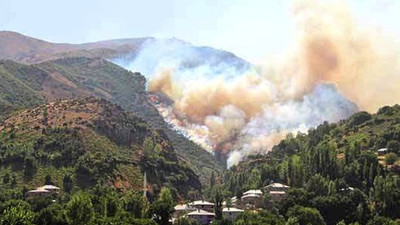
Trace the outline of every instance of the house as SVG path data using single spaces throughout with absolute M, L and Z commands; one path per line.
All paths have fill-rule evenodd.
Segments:
M 380 148 L 382 149 L 378 149 L 377 152 L 379 156 L 385 155 L 387 152 L 387 148 Z
M 53 194 L 57 194 L 60 189 L 60 188 L 57 187 L 53 185 L 44 185 L 44 186 L 37 188 L 39 189 L 43 189 L 48 191 L 52 193 Z
M 261 195 L 253 194 L 246 194 L 248 195 L 244 195 L 241 197 L 241 201 L 244 203 L 251 203 L 257 201 L 262 197 Z
M 41 196 L 42 197 L 50 196 L 51 194 L 51 192 L 47 190 L 41 189 L 37 189 L 35 190 L 31 190 L 27 192 L 27 197 Z
M 213 212 L 214 210 L 214 203 L 209 202 L 202 200 L 198 200 L 190 203 L 189 204 L 190 207 L 198 209 L 203 210 L 210 212 Z
M 342 192 L 345 191 L 354 191 L 354 188 L 352 187 L 345 187 L 347 188 L 342 188 L 338 190 Z
M 188 204 L 179 204 L 174 207 L 175 212 L 174 210 L 173 218 L 178 218 L 182 216 L 187 214 L 188 213 L 196 210 L 197 209 L 192 207 Z
M 224 218 L 225 218 L 230 221 L 235 221 L 237 217 L 240 213 L 244 212 L 244 210 L 230 207 L 228 208 L 223 208 L 223 214 Z
M 246 204 L 249 203 L 253 203 L 254 205 L 254 202 L 260 200 L 262 198 L 263 194 L 261 190 L 249 190 L 245 192 L 244 192 L 241 198 L 241 201 Z
M 210 224 L 213 220 L 215 216 L 215 214 L 214 213 L 205 211 L 205 210 L 198 209 L 194 211 L 187 214 L 187 217 L 194 220 L 198 221 L 201 225 L 206 225 Z
M 289 188 L 290 190 L 290 187 L 286 185 L 279 183 L 273 183 L 269 185 L 264 188 L 265 190 L 269 192 L 270 191 L 284 191 L 286 192 Z
M 45 185 L 41 187 L 36 188 L 38 189 L 32 190 L 27 192 L 27 197 L 40 196 L 44 197 L 45 196 L 50 196 L 58 194 L 58 191 L 61 189 L 53 185 Z
M 263 194 L 261 190 L 248 190 L 250 191 L 246 191 L 240 199 L 240 202 L 237 202 L 236 207 L 243 208 L 256 208 L 257 206 L 262 204 L 263 196 Z
M 238 200 L 237 196 L 235 196 L 231 198 L 231 200 L 232 204 L 236 204 L 236 203 Z
M 285 199 L 286 195 L 286 192 L 284 191 L 270 191 L 269 193 L 271 197 L 271 199 L 275 202 L 279 202 Z
M 246 195 L 261 195 L 259 196 L 263 195 L 263 192 L 260 190 L 249 190 L 245 192 L 244 191 L 243 196 Z
M 290 189 L 290 187 L 284 184 L 278 183 L 273 183 L 269 185 L 265 187 L 264 186 L 264 190 L 268 192 L 271 197 L 273 201 L 278 202 L 282 201 L 286 196 L 286 192 Z

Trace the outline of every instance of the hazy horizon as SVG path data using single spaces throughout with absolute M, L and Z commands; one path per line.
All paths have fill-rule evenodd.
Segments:
M 148 37 L 163 38 L 177 38 L 197 45 L 208 46 L 233 52 L 240 57 L 253 62 L 262 60 L 263 58 L 282 53 L 290 44 L 293 40 L 295 27 L 291 13 L 291 5 L 293 1 L 287 0 L 277 2 L 271 1 L 221 1 L 217 3 L 211 0 L 201 1 L 182 1 L 178 0 L 168 1 L 121 1 L 117 2 L 105 1 L 89 1 L 81 2 L 75 0 L 56 4 L 49 0 L 43 0 L 28 2 L 20 0 L 0 0 L 0 30 L 8 30 L 52 42 L 63 43 L 82 43 L 113 39 Z M 353 14 L 364 24 L 386 32 L 398 34 L 400 29 L 396 26 L 396 21 L 400 21 L 400 3 L 393 0 L 370 0 L 364 1 L 355 0 L 342 2 L 349 2 Z

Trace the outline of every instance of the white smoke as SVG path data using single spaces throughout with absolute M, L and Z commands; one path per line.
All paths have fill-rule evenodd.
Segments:
M 394 103 L 400 91 L 399 84 L 399 55 L 396 47 L 382 41 L 375 32 L 360 31 L 345 4 L 341 1 L 336 4 L 315 0 L 295 1 L 293 9 L 294 18 L 298 23 L 300 34 L 296 39 L 295 48 L 278 63 L 270 62 L 268 66 L 255 66 L 229 53 L 205 47 L 196 47 L 178 40 L 151 40 L 145 43 L 133 61 L 116 60 L 115 62 L 131 70 L 138 71 L 146 75 L 149 81 L 148 90 L 155 92 L 160 92 L 168 96 L 174 101 L 173 105 L 158 105 L 159 110 L 166 120 L 180 132 L 210 151 L 219 151 L 228 156 L 227 165 L 231 166 L 237 163 L 248 155 L 257 152 L 263 153 L 268 151 L 289 133 L 303 132 L 325 121 L 334 122 L 346 118 L 359 109 L 353 101 L 360 105 L 362 109 L 375 110 L 379 105 Z M 385 89 L 381 90 L 383 85 L 375 85 L 385 83 Z

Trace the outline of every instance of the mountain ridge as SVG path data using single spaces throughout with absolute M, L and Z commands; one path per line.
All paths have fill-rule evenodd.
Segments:
M 169 140 L 161 130 L 154 130 L 144 121 L 132 113 L 126 112 L 119 106 L 102 99 L 90 98 L 83 99 L 60 100 L 24 110 L 6 119 L 0 129 L 2 170 L 10 172 L 8 168 L 18 175 L 18 180 L 31 187 L 40 183 L 46 173 L 59 183 L 67 173 L 72 173 L 76 184 L 80 188 L 91 187 L 99 182 L 111 183 L 115 188 L 130 190 L 140 190 L 144 172 L 151 174 L 148 179 L 150 184 L 158 185 L 166 183 L 177 189 L 179 193 L 185 196 L 189 190 L 201 190 L 201 185 L 197 176 L 190 168 L 179 160 Z
M 59 99 L 70 99 L 80 97 L 88 97 L 92 96 L 106 99 L 121 106 L 127 111 L 133 112 L 143 119 L 154 129 L 158 129 L 163 130 L 173 144 L 175 150 L 181 159 L 185 159 L 193 168 L 196 173 L 200 175 L 202 182 L 206 183 L 212 172 L 220 173 L 223 167 L 218 164 L 212 155 L 182 135 L 177 133 L 167 124 L 154 106 L 149 102 L 145 86 L 146 79 L 141 74 L 128 71 L 106 60 L 99 58 L 81 58 L 64 58 L 51 61 L 47 61 L 40 64 L 28 65 L 6 60 L 0 60 L 0 77 L 1 83 L 5 88 L 0 89 L 0 108 L 1 112 L 0 117 L 4 118 L 10 116 L 13 112 L 18 111 L 51 101 L 55 101 Z M 28 89 L 23 87 L 31 87 Z

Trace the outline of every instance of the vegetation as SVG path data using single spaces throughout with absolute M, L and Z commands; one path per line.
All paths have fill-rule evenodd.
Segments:
M 306 133 L 290 134 L 266 155 L 256 155 L 220 174 L 222 168 L 210 154 L 169 128 L 155 109 L 147 100 L 144 85 L 145 79 L 141 75 L 132 73 L 102 59 L 66 58 L 34 65 L 24 65 L 9 61 L 0 61 L 0 194 L 0 225 L 47 224 L 121 224 L 167 224 L 176 202 L 203 197 L 214 202 L 216 218 L 213 224 L 231 224 L 222 214 L 223 201 L 230 205 L 229 197 L 236 196 L 240 198 L 245 190 L 260 189 L 273 182 L 280 182 L 292 186 L 283 202 L 273 202 L 267 192 L 257 204 L 259 211 L 244 211 L 233 224 L 238 225 L 248 224 L 305 225 L 313 224 L 340 225 L 351 225 L 400 224 L 400 160 L 400 106 L 383 107 L 375 114 L 360 112 L 338 123 L 324 123 Z M 28 197 L 27 192 L 45 184 L 53 184 L 62 188 L 60 195 L 44 197 Z M 147 196 L 142 194 L 143 174 L 147 174 Z M 377 156 L 377 149 L 387 148 L 387 155 Z M 181 219 L 178 224 L 197 224 L 189 219 Z M 91 98 L 75 99 L 88 96 L 96 96 L 107 100 Z M 200 180 L 209 185 L 203 191 Z
M 365 112 L 356 113 L 347 120 L 332 124 L 324 123 L 314 129 L 310 129 L 307 134 L 299 133 L 295 136 L 289 133 L 286 138 L 273 148 L 273 151 L 266 155 L 257 155 L 251 156 L 245 161 L 227 171 L 223 178 L 223 192 L 226 196 L 239 196 L 248 189 L 260 189 L 273 182 L 279 182 L 287 184 L 292 187 L 288 193 L 285 200 L 271 205 L 271 201 L 265 201 L 264 207 L 269 209 L 279 218 L 285 218 L 286 224 L 325 224 L 329 225 L 344 224 L 400 224 L 400 184 L 397 153 L 400 139 L 400 106 L 396 105 L 392 107 L 382 107 L 377 114 L 372 115 Z M 377 150 L 385 147 L 389 148 L 386 156 L 377 156 Z M 255 219 L 261 224 L 263 218 Z
M 56 101 L 62 99 L 71 99 L 79 97 L 84 97 L 93 96 L 105 99 L 121 106 L 124 110 L 133 112 L 153 128 L 163 135 L 172 143 L 173 148 L 185 162 L 189 164 L 196 174 L 200 176 L 201 181 L 206 185 L 212 172 L 218 173 L 222 172 L 222 167 L 212 155 L 182 135 L 177 133 L 170 128 L 156 109 L 147 99 L 147 94 L 145 88 L 145 78 L 138 73 L 133 73 L 105 60 L 97 58 L 93 58 L 76 57 L 74 58 L 64 58 L 33 65 L 26 65 L 7 60 L 0 60 L 0 121 L 18 111 L 42 104 L 46 102 Z M 42 123 L 47 123 L 45 116 Z M 46 114 L 46 109 L 43 109 L 43 113 Z
M 200 191 L 201 185 L 196 174 L 186 165 L 179 161 L 168 139 L 161 133 L 153 130 L 143 121 L 134 115 L 124 112 L 121 108 L 106 101 L 92 98 L 82 99 L 55 102 L 45 105 L 46 110 L 40 107 L 24 111 L 6 120 L 3 127 L 0 127 L 0 176 L 3 182 L 0 184 L 0 188 L 26 188 L 33 189 L 45 184 L 55 184 L 63 188 L 66 193 L 70 193 L 77 189 L 86 189 L 98 184 L 110 183 L 115 187 L 122 190 L 138 190 L 142 188 L 143 180 L 142 173 L 147 173 L 149 186 L 153 184 L 155 189 L 167 186 L 175 191 L 175 199 L 187 196 L 189 192 Z

